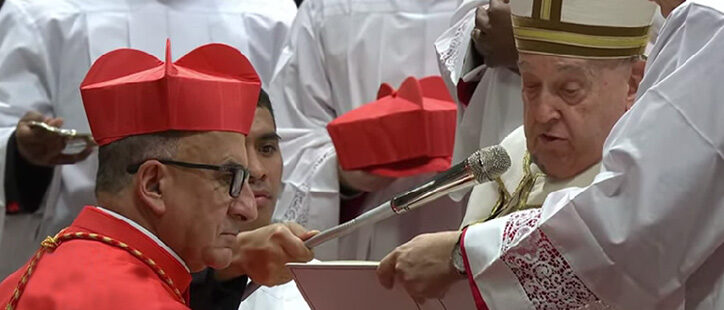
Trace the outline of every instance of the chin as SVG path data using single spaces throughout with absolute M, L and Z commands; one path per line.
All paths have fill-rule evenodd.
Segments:
M 215 269 L 223 269 L 228 267 L 231 263 L 233 254 L 231 248 L 211 248 L 204 251 L 203 256 L 203 261 L 205 266 Z

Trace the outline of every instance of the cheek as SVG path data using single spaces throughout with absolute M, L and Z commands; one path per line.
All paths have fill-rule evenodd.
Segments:
M 532 104 L 526 103 L 525 103 L 523 107 L 523 123 L 525 128 L 526 134 L 530 132 L 531 134 L 535 125 L 535 115 L 534 117 L 535 110 Z
M 193 196 L 195 204 L 193 207 L 197 210 L 196 215 L 199 220 L 199 229 L 202 230 L 214 231 L 214 232 L 222 226 L 228 215 L 228 211 L 231 204 L 231 199 L 229 196 L 227 191 L 224 191 L 214 186 L 210 186 L 197 194 Z M 202 221 L 199 219 L 206 219 Z

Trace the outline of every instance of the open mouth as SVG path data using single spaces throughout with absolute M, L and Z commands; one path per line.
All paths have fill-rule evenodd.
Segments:
M 551 135 L 547 134 L 542 134 L 538 137 L 544 142 L 548 142 L 546 143 L 553 142 L 562 141 L 566 140 L 566 139 Z

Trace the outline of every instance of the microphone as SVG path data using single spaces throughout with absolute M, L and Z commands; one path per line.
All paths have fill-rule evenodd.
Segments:
M 347 222 L 326 230 L 307 240 L 304 244 L 310 249 L 330 240 L 346 235 L 360 227 L 378 222 L 395 215 L 406 213 L 452 192 L 465 188 L 494 180 L 508 170 L 511 164 L 511 159 L 503 147 L 496 145 L 478 150 L 462 162 L 439 174 L 424 184 L 397 196 L 391 200 Z

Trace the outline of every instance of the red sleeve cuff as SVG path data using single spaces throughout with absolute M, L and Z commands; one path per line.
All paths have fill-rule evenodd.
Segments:
M 463 259 L 463 261 L 466 271 L 467 276 L 472 293 L 475 303 L 477 310 L 489 310 L 482 296 L 475 280 L 475 276 L 471 270 L 470 265 L 467 254 L 465 248 L 465 237 L 468 227 L 463 229 L 460 239 L 460 248 Z

